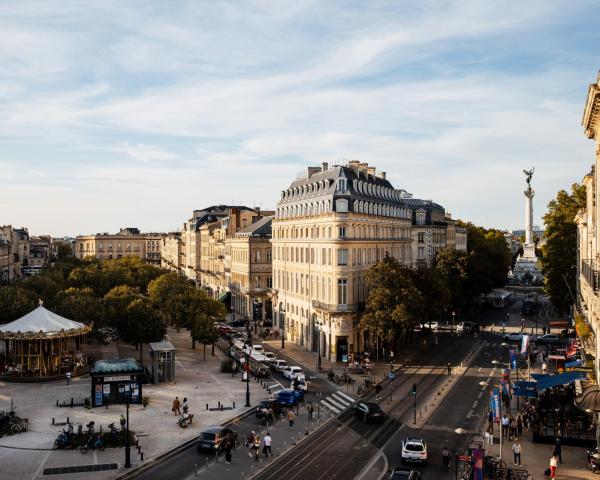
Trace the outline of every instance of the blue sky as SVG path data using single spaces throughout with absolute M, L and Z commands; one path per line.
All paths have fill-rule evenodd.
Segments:
M 394 186 L 440 203 L 456 217 L 499 228 L 522 228 L 524 220 L 524 169 L 535 165 L 535 223 L 539 225 L 546 205 L 559 189 L 581 179 L 593 162 L 593 143 L 582 135 L 581 118 L 588 84 L 595 82 L 600 64 L 600 3 L 593 1 L 387 1 L 368 1 L 129 2 L 104 0 L 95 2 L 65 1 L 0 2 L 0 224 L 27 225 L 33 234 L 73 235 L 117 230 L 122 226 L 137 226 L 146 232 L 175 230 L 196 209 L 221 202 L 274 208 L 281 192 L 308 165 L 357 159 L 385 170 Z

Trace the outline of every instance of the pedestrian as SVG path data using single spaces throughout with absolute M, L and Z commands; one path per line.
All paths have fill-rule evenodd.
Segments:
M 488 414 L 488 423 L 493 429 L 494 416 L 493 412 L 491 409 Z
M 178 397 L 176 396 L 173 402 L 172 407 L 172 413 L 173 411 L 175 415 L 181 415 L 181 411 L 180 409 L 181 403 Z
M 187 397 L 184 397 L 181 407 L 183 412 L 185 413 L 187 412 L 189 408 L 188 404 Z
M 256 435 L 252 447 L 251 446 L 253 453 L 255 462 L 257 462 L 259 457 L 260 444 L 261 440 L 259 435 Z
M 506 414 L 505 413 L 501 421 L 502 428 L 502 432 L 503 438 L 506 438 L 508 435 L 508 433 L 510 422 Z
M 525 321 L 523 318 L 521 321 L 521 332 L 523 332 L 525 328 Z
M 555 456 L 560 464 L 562 464 L 562 448 L 560 438 L 556 438 L 554 447 L 553 456 Z
M 522 465 L 521 464 L 521 452 L 522 448 L 517 438 L 515 440 L 512 446 L 512 450 L 514 455 L 514 464 L 518 466 Z
M 314 408 L 311 401 L 308 405 L 307 407 L 308 415 L 308 420 L 311 421 L 313 420 L 314 412 Z
M 523 423 L 523 418 L 521 414 L 522 413 L 519 413 L 516 418 L 517 428 L 517 436 L 520 437 L 522 436 L 523 427 L 524 421 Z
M 224 448 L 225 454 L 225 462 L 226 464 L 230 464 L 232 460 L 232 450 L 233 446 L 231 441 L 228 437 L 225 442 Z
M 486 432 L 486 439 L 488 444 L 491 445 L 493 444 L 493 440 L 494 436 L 493 431 L 493 426 L 494 425 L 490 424 Z
M 289 427 L 291 428 L 294 426 L 295 416 L 293 409 L 289 409 L 287 415 L 287 419 L 289 423 Z
M 72 375 L 70 371 L 67 371 L 66 374 L 66 379 L 67 385 L 70 385 L 71 381 L 71 375 Z
M 269 454 L 273 456 L 271 448 L 272 440 L 272 439 L 269 432 L 268 431 L 266 435 L 263 439 L 263 452 L 266 458 L 268 458 Z
M 511 416 L 510 419 L 510 434 L 509 439 L 511 440 L 516 439 L 517 435 L 517 423 L 515 418 Z
M 389 355 L 390 359 L 390 363 L 393 364 L 394 360 L 394 354 L 393 350 L 390 350 L 390 354 Z
M 542 373 L 545 375 L 546 374 L 547 366 L 546 362 L 544 361 L 542 364 Z
M 449 361 L 447 364 L 447 372 L 449 378 L 451 375 L 451 365 Z
M 434 344 L 437 345 L 438 345 L 438 337 L 436 334 L 434 337 Z
M 550 477 L 551 479 L 555 479 L 556 477 L 557 463 L 557 459 L 556 455 L 552 455 L 549 466 L 550 466 Z

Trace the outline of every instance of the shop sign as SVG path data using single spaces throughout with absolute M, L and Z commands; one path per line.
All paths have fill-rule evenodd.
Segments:
M 104 377 L 104 382 L 114 382 L 125 381 L 129 381 L 131 380 L 131 376 L 127 375 L 123 376 L 114 376 Z

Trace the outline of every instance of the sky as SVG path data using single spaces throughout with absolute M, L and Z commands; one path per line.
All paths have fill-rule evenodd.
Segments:
M 539 225 L 547 204 L 559 191 L 582 179 L 593 163 L 594 143 L 584 137 L 581 121 L 588 85 L 595 82 L 600 66 L 600 3 L 593 1 L 371 1 L 110 1 L 13 1 L 0 2 L 0 224 L 29 227 L 30 233 L 63 236 L 117 231 L 125 225 L 155 232 L 176 230 L 195 210 L 214 204 L 237 204 L 272 209 L 299 172 L 311 165 L 359 160 L 384 171 L 394 187 L 442 204 L 453 216 L 488 227 L 516 229 L 524 228 L 524 170 L 534 166 L 534 223 Z

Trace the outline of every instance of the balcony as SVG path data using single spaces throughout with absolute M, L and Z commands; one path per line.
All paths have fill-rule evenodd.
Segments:
M 598 293 L 600 281 L 599 280 L 599 276 L 598 263 L 593 260 L 581 260 L 581 269 L 580 273 L 583 278 L 588 285 L 594 293 Z
M 331 313 L 349 313 L 360 312 L 364 310 L 365 306 L 364 302 L 362 302 L 351 304 L 329 304 L 313 300 L 312 303 L 313 308 Z

